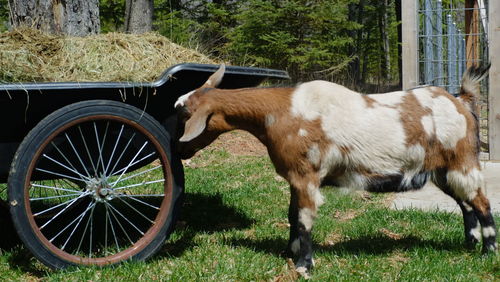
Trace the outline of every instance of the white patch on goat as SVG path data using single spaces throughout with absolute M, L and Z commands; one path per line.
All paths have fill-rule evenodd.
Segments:
M 367 181 L 366 177 L 356 172 L 350 172 L 346 172 L 341 176 L 336 179 L 336 180 L 341 187 L 345 187 L 351 189 L 358 190 L 362 190 L 366 189 Z
M 472 212 L 473 210 L 473 209 L 470 205 L 465 202 L 462 201 L 462 205 L 463 205 L 467 212 Z
M 482 234 L 484 238 L 487 238 L 496 236 L 496 231 L 494 227 L 493 226 L 490 226 L 482 228 Z
M 454 149 L 458 141 L 466 136 L 467 131 L 466 120 L 464 116 L 459 113 L 454 103 L 446 96 L 438 96 L 434 98 L 430 88 L 422 88 L 413 90 L 414 95 L 422 106 L 430 109 L 433 114 L 434 128 L 436 136 L 445 149 Z
M 269 128 L 270 127 L 274 124 L 276 120 L 274 116 L 275 115 L 269 114 L 268 113 L 265 117 L 265 127 Z
M 472 228 L 469 233 L 472 236 L 478 241 L 482 240 L 481 239 L 481 233 L 480 231 L 481 227 L 478 223 L 476 226 L 477 227 Z
M 433 119 L 431 115 L 426 115 L 421 118 L 421 123 L 426 133 L 429 137 L 434 135 L 434 123 Z
M 404 171 L 403 184 L 409 186 L 414 176 L 421 172 L 425 159 L 425 150 L 420 144 L 411 145 L 407 150 L 405 158 L 406 162 L 404 166 Z
M 299 222 L 305 227 L 306 231 L 310 231 L 311 230 L 313 225 L 314 219 L 316 215 L 314 211 L 308 208 L 303 208 L 299 210 Z
M 368 96 L 378 102 L 380 105 L 392 107 L 399 105 L 402 101 L 402 98 L 405 96 L 406 92 L 401 91 L 398 91 L 394 92 L 380 94 L 376 94 L 370 95 Z
M 292 243 L 291 246 L 291 250 L 293 254 L 297 254 L 300 250 L 300 241 L 299 239 L 295 239 Z
M 324 199 L 320 191 L 318 186 L 314 185 L 313 183 L 309 183 L 307 187 L 309 196 L 313 199 L 316 206 L 316 208 L 318 208 L 324 203 Z
M 298 132 L 298 135 L 304 137 L 308 135 L 308 134 L 307 130 L 300 128 Z
M 192 91 L 179 97 L 175 103 L 174 106 L 175 108 L 180 107 L 181 107 L 185 106 L 185 102 L 188 100 L 191 95 L 195 93 L 195 90 Z
M 460 198 L 464 200 L 472 200 L 476 197 L 478 188 L 483 187 L 483 176 L 480 170 L 473 168 L 469 173 L 465 174 L 463 172 L 455 170 L 448 171 L 447 175 L 447 182 L 450 187 L 456 195 Z
M 323 117 L 328 114 L 331 110 L 335 110 L 329 105 L 336 104 L 346 103 L 344 113 L 347 113 L 350 106 L 357 104 L 358 108 L 364 104 L 362 97 L 357 93 L 343 86 L 325 81 L 311 81 L 298 86 L 292 94 L 291 103 L 291 112 L 293 116 L 304 118 L 306 120 L 314 120 L 318 118 Z M 349 109 L 355 111 L 354 107 Z
M 321 164 L 320 171 L 320 178 L 322 179 L 327 176 L 331 168 L 337 167 L 338 166 L 342 163 L 344 162 L 341 151 L 340 151 L 336 145 L 331 145 L 328 149 L 323 157 L 323 160 Z
M 309 149 L 307 153 L 307 157 L 310 162 L 315 166 L 317 166 L 320 164 L 321 158 L 321 153 L 319 147 L 320 146 L 316 143 L 313 143 Z

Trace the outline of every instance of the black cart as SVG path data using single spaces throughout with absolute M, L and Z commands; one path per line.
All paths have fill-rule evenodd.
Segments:
M 107 265 L 129 260 L 144 260 L 158 251 L 168 236 L 178 215 L 182 199 L 184 178 L 182 165 L 174 149 L 176 114 L 173 106 L 178 97 L 202 85 L 219 66 L 196 64 L 181 64 L 169 68 L 155 83 L 52 83 L 0 84 L 0 115 L 4 129 L 0 133 L 0 179 L 7 183 L 8 204 L 15 227 L 21 239 L 30 251 L 42 262 L 52 268 L 63 268 L 73 265 Z M 288 79 L 287 72 L 268 69 L 228 66 L 220 88 L 236 88 L 257 86 L 265 79 Z

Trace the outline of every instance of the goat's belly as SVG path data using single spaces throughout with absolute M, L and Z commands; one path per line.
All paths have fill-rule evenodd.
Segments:
M 354 173 L 350 174 L 348 173 L 339 177 L 331 178 L 327 177 L 322 181 L 322 185 L 329 185 L 370 191 L 371 192 L 401 192 L 419 189 L 423 187 L 427 182 L 429 178 L 429 172 L 420 172 L 410 177 L 405 177 L 405 174 L 380 175 L 368 177 Z

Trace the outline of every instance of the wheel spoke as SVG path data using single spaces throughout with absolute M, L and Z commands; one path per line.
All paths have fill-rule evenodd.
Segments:
M 75 253 L 78 253 L 80 249 L 83 242 L 83 240 L 87 231 L 90 222 L 92 217 L 93 217 L 94 210 L 96 205 L 94 205 L 91 210 L 90 214 L 85 227 L 83 233 L 82 231 L 82 236 L 80 240 L 79 244 Z
M 132 175 L 126 177 L 121 179 L 119 182 L 114 182 L 111 184 L 112 186 L 118 183 L 132 178 L 146 173 L 157 169 L 162 167 L 160 164 L 159 166 L 142 171 Z
M 114 171 L 116 167 L 120 162 L 121 159 L 125 153 L 132 141 L 136 135 L 136 133 L 134 132 L 119 156 L 114 165 L 112 169 L 111 168 L 111 173 L 109 173 L 109 175 L 113 175 L 115 174 Z
M 140 186 L 151 184 L 162 182 L 166 181 L 164 179 L 160 179 L 160 180 L 149 181 L 135 184 L 132 184 L 120 187 L 114 188 L 114 190 L 120 190 L 124 189 L 129 188 Z
M 119 215 L 127 222 L 133 227 L 142 235 L 144 235 L 144 232 L 143 232 L 136 226 L 127 218 L 119 211 L 115 208 L 108 202 L 106 202 L 109 207 Z
M 104 174 L 105 170 L 104 163 L 104 159 L 102 153 L 102 152 L 105 142 L 107 135 L 109 124 L 109 120 L 106 124 L 106 126 L 102 142 L 102 146 L 100 142 L 97 129 L 96 124 L 97 123 L 93 122 L 97 145 L 99 153 L 99 157 L 97 162 L 97 166 L 99 166 L 99 163 L 101 163 L 102 169 Z
M 71 179 L 78 181 L 82 181 L 82 179 L 80 179 L 67 175 L 55 172 L 54 172 L 39 168 L 36 168 L 37 171 L 39 171 L 51 174 L 57 176 L 66 178 Z
M 70 145 L 73 150 L 73 151 L 78 159 L 80 163 L 88 175 L 90 175 L 91 174 L 87 171 L 86 167 L 83 162 L 79 154 L 73 144 L 73 143 L 69 137 L 67 133 L 64 133 L 65 136 Z
M 127 166 L 121 173 L 118 179 L 118 180 L 115 181 L 111 187 L 114 187 L 119 181 L 127 170 L 135 160 L 140 153 L 141 153 L 144 148 L 148 143 L 148 141 L 146 141 L 138 151 L 132 159 L 130 163 Z
M 35 217 L 36 217 L 45 213 L 52 210 L 65 205 L 67 204 L 71 204 L 75 199 L 72 199 L 67 201 L 54 206 L 44 210 L 35 214 L 32 215 Z M 77 197 L 76 199 L 78 199 Z
M 155 153 L 154 152 L 145 156 L 140 159 L 133 162 L 128 166 L 125 167 L 117 171 L 110 175 L 111 176 L 113 176 L 123 172 L 124 170 L 125 172 L 127 168 L 128 169 L 129 166 L 133 166 L 148 158 L 152 156 L 157 153 Z M 117 183 L 116 181 L 113 183 Z
M 72 236 L 74 232 L 83 218 L 86 214 L 88 210 L 90 210 L 92 205 L 96 203 L 90 202 L 85 211 L 74 219 L 61 230 L 53 237 L 48 241 L 51 242 L 52 242 L 58 237 L 66 230 L 71 226 L 77 221 L 79 221 L 78 222 L 66 241 L 64 245 L 63 245 L 61 249 L 65 249 L 64 248 L 69 240 Z
M 153 224 L 154 222 L 145 215 L 130 204 L 126 201 L 121 198 L 117 198 L 124 203 L 137 213 L 148 221 Z
M 160 210 L 160 208 L 143 201 L 135 198 L 135 197 L 139 195 L 127 195 L 123 194 L 119 196 L 116 198 L 120 198 L 122 197 L 127 198 L 133 200 L 150 207 L 157 210 Z
M 123 123 L 122 125 L 116 141 L 114 146 L 112 152 L 105 170 L 105 175 L 107 175 L 107 171 L 108 171 L 110 165 L 115 153 L 116 149 L 121 137 L 124 127 Z
M 82 194 L 83 193 L 76 193 L 72 194 L 67 194 L 63 195 L 49 196 L 35 198 L 31 198 L 30 201 L 46 200 L 51 199 L 65 198 L 74 196 L 78 196 Z
M 44 188 L 53 190 L 69 192 L 74 193 L 84 193 L 78 190 L 74 190 L 65 188 L 61 188 L 53 186 L 49 186 L 45 185 L 37 184 L 32 183 L 31 186 L 36 187 Z
M 109 210 L 108 205 L 105 205 L 106 212 L 106 216 L 110 223 L 110 225 L 117 250 L 121 249 L 120 248 L 116 234 L 113 224 L 112 219 L 109 214 Z
M 86 193 L 82 193 L 80 196 L 74 199 L 64 208 L 60 211 L 53 217 L 43 225 L 40 228 L 40 230 L 47 226 L 49 224 L 58 217 L 65 211 L 74 203 L 79 199 L 87 195 Z
M 133 245 L 133 241 L 131 239 L 123 226 L 120 222 L 116 215 L 114 214 L 113 210 L 109 209 L 110 214 L 114 217 L 121 229 L 124 234 L 125 234 L 131 245 Z M 110 205 L 106 202 L 105 205 L 108 206 Z
M 71 167 L 77 174 L 81 175 L 72 163 L 58 147 L 52 140 L 51 144 L 59 153 L 64 159 Z M 85 166 L 84 165 L 84 169 L 87 174 L 87 177 L 83 176 L 85 177 L 83 178 L 90 179 L 90 176 L 91 177 Z
M 93 159 L 91 155 L 85 138 L 80 126 L 78 126 L 78 127 L 82 141 L 83 141 L 85 149 L 87 153 L 87 155 L 91 163 L 92 167 L 94 171 L 94 175 L 97 171 L 97 169 L 93 161 Z M 87 172 L 86 166 L 82 164 Z

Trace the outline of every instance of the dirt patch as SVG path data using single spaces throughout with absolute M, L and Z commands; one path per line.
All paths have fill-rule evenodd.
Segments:
M 223 150 L 227 152 L 232 155 L 239 156 L 267 156 L 267 150 L 265 146 L 255 137 L 249 133 L 245 131 L 240 130 L 236 130 L 221 135 L 217 140 L 210 145 L 207 149 L 212 149 Z
M 344 222 L 349 221 L 357 217 L 359 214 L 364 212 L 363 210 L 349 209 L 350 210 L 342 211 L 336 211 L 333 216 L 336 219 L 341 222 Z

